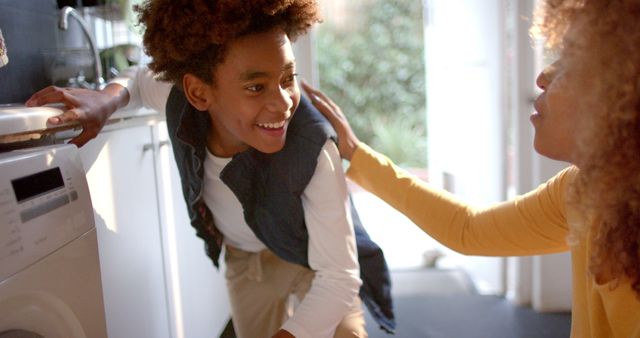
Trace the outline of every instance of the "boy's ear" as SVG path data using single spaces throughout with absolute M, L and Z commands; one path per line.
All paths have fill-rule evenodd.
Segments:
M 209 95 L 210 88 L 211 86 L 200 79 L 196 76 L 192 74 L 187 74 L 183 76 L 183 89 L 186 97 L 190 104 L 200 111 L 207 111 L 211 103 L 212 98 Z

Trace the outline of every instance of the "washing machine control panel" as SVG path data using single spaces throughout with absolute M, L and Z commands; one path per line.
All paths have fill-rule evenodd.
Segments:
M 90 230 L 95 226 L 92 207 L 84 169 L 80 160 L 77 149 L 74 145 L 58 145 L 13 151 L 0 154 L 0 282 L 32 264 Z

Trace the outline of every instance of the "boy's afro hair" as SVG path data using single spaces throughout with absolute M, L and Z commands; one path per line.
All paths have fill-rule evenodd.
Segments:
M 266 31 L 279 26 L 293 40 L 300 35 L 305 33 L 315 22 L 321 22 L 317 0 L 147 0 L 134 8 L 138 13 L 139 22 L 145 29 L 143 40 L 145 51 L 154 59 L 148 66 L 158 74 L 160 79 L 180 85 L 183 75 L 191 73 L 212 84 L 212 69 L 223 60 L 226 44 L 233 39 L 248 34 Z

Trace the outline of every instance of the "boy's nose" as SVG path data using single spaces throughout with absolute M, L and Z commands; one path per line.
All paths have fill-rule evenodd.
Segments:
M 284 112 L 290 110 L 293 104 L 292 94 L 288 90 L 283 88 L 279 88 L 274 94 L 270 100 L 268 106 L 270 110 L 278 112 Z

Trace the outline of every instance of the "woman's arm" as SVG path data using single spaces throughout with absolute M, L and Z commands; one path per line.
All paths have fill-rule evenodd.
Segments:
M 569 250 L 566 240 L 568 229 L 565 207 L 565 196 L 568 182 L 573 179 L 576 172 L 575 168 L 566 169 L 536 189 L 515 199 L 484 208 L 475 208 L 454 195 L 435 187 L 394 165 L 392 161 L 361 143 L 354 153 L 348 172 L 348 177 L 405 215 L 432 237 L 448 247 L 463 254 L 490 256 L 510 256 L 555 253 Z
M 448 192 L 432 187 L 425 182 L 395 165 L 391 160 L 360 142 L 353 132 L 340 108 L 321 92 L 304 83 L 303 87 L 312 99 L 313 104 L 327 117 L 337 131 L 341 156 L 351 161 L 347 175 L 362 187 L 379 197 L 409 218 L 424 231 L 443 244 L 459 252 L 467 254 L 501 256 L 542 254 L 568 250 L 566 239 L 568 227 L 565 215 L 565 193 L 567 182 L 575 174 L 575 170 L 564 171 L 537 189 L 512 201 L 504 202 L 488 208 L 478 209 L 467 204 Z

